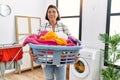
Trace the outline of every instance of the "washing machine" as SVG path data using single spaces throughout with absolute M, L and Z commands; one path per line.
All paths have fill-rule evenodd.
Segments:
M 100 51 L 96 49 L 88 48 L 84 48 L 80 50 L 80 57 L 77 63 L 70 65 L 70 72 L 69 75 L 70 73 L 69 80 L 100 80 Z

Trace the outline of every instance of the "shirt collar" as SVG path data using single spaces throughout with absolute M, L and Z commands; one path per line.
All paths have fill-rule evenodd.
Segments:
M 48 21 L 46 24 L 46 26 L 51 26 Z M 59 23 L 58 21 L 56 25 L 60 24 Z

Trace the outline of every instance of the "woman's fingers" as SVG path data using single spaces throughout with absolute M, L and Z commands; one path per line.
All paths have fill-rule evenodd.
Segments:
M 37 55 L 33 54 L 32 48 L 30 48 L 29 51 L 31 57 L 33 61 L 36 61 L 37 59 Z
M 33 54 L 31 54 L 31 59 L 32 57 L 33 61 L 36 61 L 37 59 L 37 55 Z
M 75 57 L 75 63 L 77 63 L 79 61 L 80 55 L 79 55 Z

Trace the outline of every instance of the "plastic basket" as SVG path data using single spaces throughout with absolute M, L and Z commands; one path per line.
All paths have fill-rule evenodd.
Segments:
M 29 45 L 32 49 L 33 50 L 33 54 L 36 54 L 38 58 L 38 60 L 36 61 L 34 61 L 38 64 L 55 65 L 62 64 L 71 64 L 75 63 L 75 58 L 78 54 L 79 50 L 83 47 L 79 46 L 56 46 L 42 45 L 38 45 L 30 43 L 29 44 Z

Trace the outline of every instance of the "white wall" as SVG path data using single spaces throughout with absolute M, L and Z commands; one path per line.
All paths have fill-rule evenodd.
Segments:
M 47 9 L 48 4 L 55 4 L 55 1 L 57 0 L 0 0 L 0 4 L 5 4 L 9 5 L 12 9 L 12 12 L 9 16 L 5 17 L 0 16 L 0 44 L 14 43 L 15 41 L 15 21 L 14 17 L 15 15 L 26 16 L 30 16 L 41 17 L 42 23 L 46 20 L 44 19 L 45 17 L 46 7 Z
M 85 46 L 93 48 L 99 48 L 97 49 L 104 48 L 104 46 L 100 41 L 98 38 L 99 33 L 105 33 L 106 24 L 107 4 L 107 0 L 83 0 L 83 10 L 82 25 L 82 42 Z

